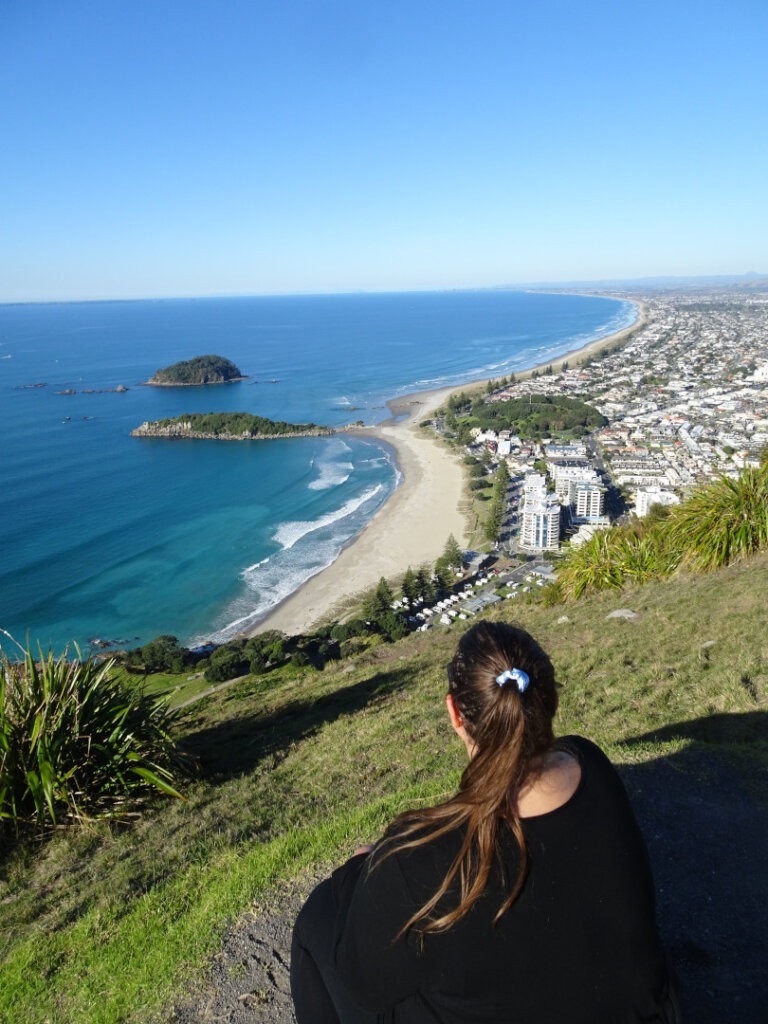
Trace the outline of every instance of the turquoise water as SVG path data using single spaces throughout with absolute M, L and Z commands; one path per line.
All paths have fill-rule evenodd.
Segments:
M 94 638 L 135 644 L 168 632 L 187 642 L 225 636 L 257 621 L 305 580 L 331 562 L 388 497 L 399 478 L 390 448 L 350 436 L 242 444 L 130 438 L 130 430 L 145 420 L 191 412 L 243 410 L 272 418 L 339 425 L 359 418 L 371 424 L 387 417 L 386 400 L 401 394 L 505 373 L 543 362 L 633 322 L 633 304 L 604 298 L 507 292 L 438 293 L 81 303 L 0 306 L 0 626 L 19 639 L 30 638 L 58 648 L 73 640 L 86 649 Z M 161 389 L 140 386 L 158 367 L 211 351 L 235 360 L 250 380 L 229 385 L 187 389 Z

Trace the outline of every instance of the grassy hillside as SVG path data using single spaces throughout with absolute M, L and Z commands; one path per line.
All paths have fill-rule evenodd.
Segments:
M 375 838 L 391 815 L 410 804 L 435 800 L 455 787 L 463 754 L 444 716 L 445 668 L 459 634 L 449 627 L 411 636 L 321 671 L 290 668 L 240 682 L 187 708 L 179 724 L 184 746 L 199 759 L 199 776 L 186 788 L 187 802 L 167 801 L 149 808 L 134 822 L 56 836 L 40 849 L 16 849 L 0 863 L 0 1020 L 102 1022 L 163 1020 L 168 1006 L 198 975 L 205 958 L 217 950 L 224 925 L 280 879 L 291 879 L 345 857 L 358 841 Z M 687 774 L 703 792 L 735 786 L 763 809 L 768 768 L 765 709 L 768 692 L 768 647 L 765 605 L 768 558 L 763 555 L 708 576 L 679 578 L 632 590 L 602 593 L 567 606 L 503 604 L 490 616 L 515 618 L 550 651 L 561 685 L 560 733 L 578 732 L 596 739 L 623 768 L 647 826 L 654 830 L 654 808 L 666 795 L 655 791 L 651 764 L 666 772 Z M 606 618 L 617 609 L 631 609 L 635 618 Z M 668 803 L 668 819 L 681 812 Z M 662 892 L 662 908 L 674 897 Z

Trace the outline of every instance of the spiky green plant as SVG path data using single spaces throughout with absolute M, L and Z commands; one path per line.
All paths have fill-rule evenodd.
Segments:
M 558 582 L 565 600 L 578 599 L 583 593 L 593 590 L 620 588 L 624 584 L 619 562 L 618 529 L 600 530 L 591 538 L 579 546 L 570 549 L 558 574 Z
M 14 660 L 3 650 L 0 654 L 0 818 L 11 822 L 16 830 L 30 824 L 43 828 L 121 812 L 142 792 L 152 788 L 179 797 L 176 785 L 182 762 L 169 731 L 173 716 L 166 703 L 145 695 L 141 688 L 131 688 L 111 675 L 114 662 L 97 663 L 80 657 L 39 652 L 37 657 L 13 641 L 20 657 Z
M 597 533 L 581 546 L 570 550 L 558 575 L 558 582 L 563 596 L 566 600 L 577 599 L 587 592 L 604 589 L 619 589 L 629 583 L 643 583 L 669 575 L 676 569 L 680 561 L 680 553 L 671 543 L 663 522 L 646 525 L 638 521 L 622 527 L 615 527 Z
M 736 559 L 748 556 L 768 547 L 768 463 L 764 463 L 758 468 L 747 468 L 736 478 L 722 477 L 696 491 L 683 503 L 673 509 L 668 520 L 668 529 L 671 542 L 683 552 L 683 565 L 695 571 L 707 571 L 725 566 Z

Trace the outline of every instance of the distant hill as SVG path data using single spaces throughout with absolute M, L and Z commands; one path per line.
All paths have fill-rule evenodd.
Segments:
M 601 279 L 548 282 L 531 282 L 508 287 L 524 288 L 534 290 L 558 290 L 571 291 L 575 289 L 602 290 L 625 290 L 632 289 L 656 291 L 723 291 L 731 290 L 748 291 L 762 291 L 768 289 L 768 275 L 751 272 L 737 275 L 683 276 L 654 276 L 620 279 Z
M 159 369 L 155 373 L 146 383 L 158 386 L 195 386 L 236 381 L 246 379 L 240 369 L 231 361 L 218 355 L 203 355 Z

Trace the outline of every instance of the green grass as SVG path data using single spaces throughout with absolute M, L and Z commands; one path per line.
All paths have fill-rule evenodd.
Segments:
M 200 774 L 186 790 L 187 801 L 155 802 L 129 827 L 100 823 L 81 831 L 57 835 L 39 847 L 16 847 L 0 864 L 0 1020 L 34 1022 L 143 1022 L 163 1019 L 164 1008 L 197 978 L 207 957 L 217 950 L 223 929 L 280 880 L 303 878 L 345 857 L 358 842 L 375 838 L 398 809 L 435 800 L 455 787 L 463 755 L 444 714 L 444 668 L 459 634 L 448 627 L 379 647 L 320 672 L 283 668 L 264 677 L 247 679 L 189 706 L 182 714 L 179 733 L 186 749 L 200 760 Z M 766 741 L 760 728 L 768 691 L 764 598 L 768 558 L 763 555 L 706 576 L 683 577 L 619 592 L 603 592 L 572 604 L 550 607 L 506 601 L 491 614 L 522 622 L 552 655 L 562 689 L 558 731 L 590 735 L 621 763 L 667 758 L 691 747 L 726 755 L 748 780 L 766 778 Z M 615 608 L 632 608 L 636 620 L 605 619 Z
M 204 678 L 202 671 L 191 670 L 180 673 L 156 673 L 145 677 L 129 672 L 118 664 L 112 673 L 115 677 L 123 680 L 129 685 L 136 685 L 143 682 L 145 691 L 148 695 L 156 697 L 167 696 L 169 707 L 173 709 L 212 689 L 214 685 Z

